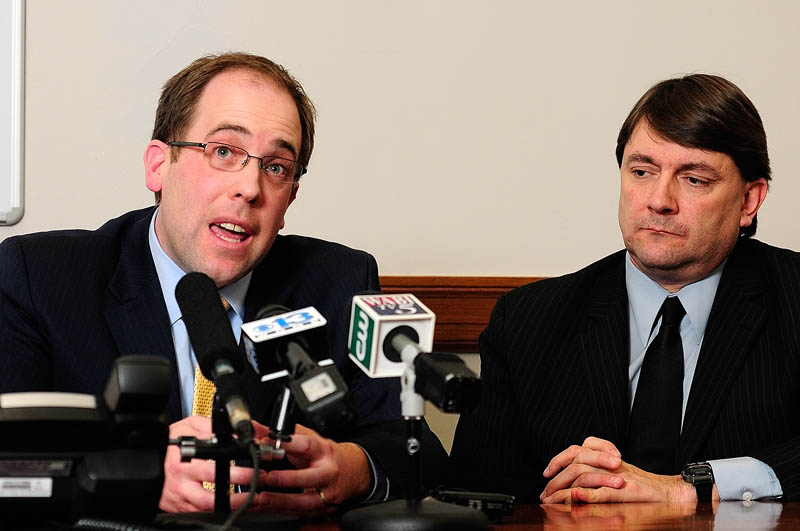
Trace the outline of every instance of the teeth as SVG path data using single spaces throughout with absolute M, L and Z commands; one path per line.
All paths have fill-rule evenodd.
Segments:
M 240 226 L 230 223 L 225 222 L 227 223 L 221 223 L 219 226 L 228 230 L 239 233 L 244 233 L 246 232 L 244 228 Z
M 229 238 L 224 236 L 220 234 L 218 234 L 218 238 L 219 237 L 225 241 L 232 243 L 237 243 L 241 241 L 240 239 Z

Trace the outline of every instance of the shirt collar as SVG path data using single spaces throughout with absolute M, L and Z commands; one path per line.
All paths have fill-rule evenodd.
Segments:
M 182 314 L 175 297 L 175 289 L 179 280 L 186 274 L 166 253 L 161 246 L 155 233 L 155 221 L 158 214 L 157 208 L 151 220 L 149 231 L 149 245 L 169 315 L 171 327 L 181 318 Z M 218 293 L 226 299 L 239 317 L 243 319 L 244 315 L 244 303 L 252 275 L 251 271 L 241 279 L 220 289 Z
M 657 315 L 664 300 L 670 293 L 638 269 L 631 261 L 630 254 L 626 252 L 626 284 L 631 311 L 642 345 L 647 345 Z M 689 325 L 693 329 L 695 339 L 699 345 L 703 337 L 715 296 L 727 258 L 706 278 L 683 287 L 676 293 L 689 318 Z

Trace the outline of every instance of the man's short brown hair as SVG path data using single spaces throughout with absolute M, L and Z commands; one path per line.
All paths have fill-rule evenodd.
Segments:
M 763 178 L 771 181 L 771 174 L 766 135 L 760 115 L 750 99 L 733 83 L 721 77 L 707 74 L 694 74 L 663 81 L 650 88 L 634 106 L 621 128 L 617 139 L 616 158 L 621 168 L 624 149 L 639 122 L 644 120 L 650 128 L 664 138 L 681 146 L 719 152 L 730 156 L 746 181 L 754 181 Z M 741 229 L 740 236 L 749 237 L 756 233 L 757 220 L 755 216 L 751 225 Z

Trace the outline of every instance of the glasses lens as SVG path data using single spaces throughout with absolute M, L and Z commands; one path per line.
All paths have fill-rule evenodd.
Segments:
M 216 143 L 208 143 L 204 151 L 204 153 L 210 165 L 215 168 L 226 171 L 236 171 L 241 169 L 242 163 L 247 157 L 247 153 L 243 150 L 234 146 Z
M 298 166 L 293 160 L 276 157 L 265 157 L 261 164 L 261 168 L 268 181 L 277 184 L 289 183 L 294 182 Z

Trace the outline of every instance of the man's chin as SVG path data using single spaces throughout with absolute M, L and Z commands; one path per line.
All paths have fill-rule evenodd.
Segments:
M 686 266 L 688 262 L 682 257 L 676 256 L 672 254 L 648 253 L 637 253 L 629 251 L 633 262 L 641 271 L 661 271 L 666 272 L 678 270 Z
M 210 277 L 216 285 L 218 289 L 231 284 L 241 279 L 251 270 L 245 266 L 240 265 L 234 268 L 203 268 L 199 271 Z

